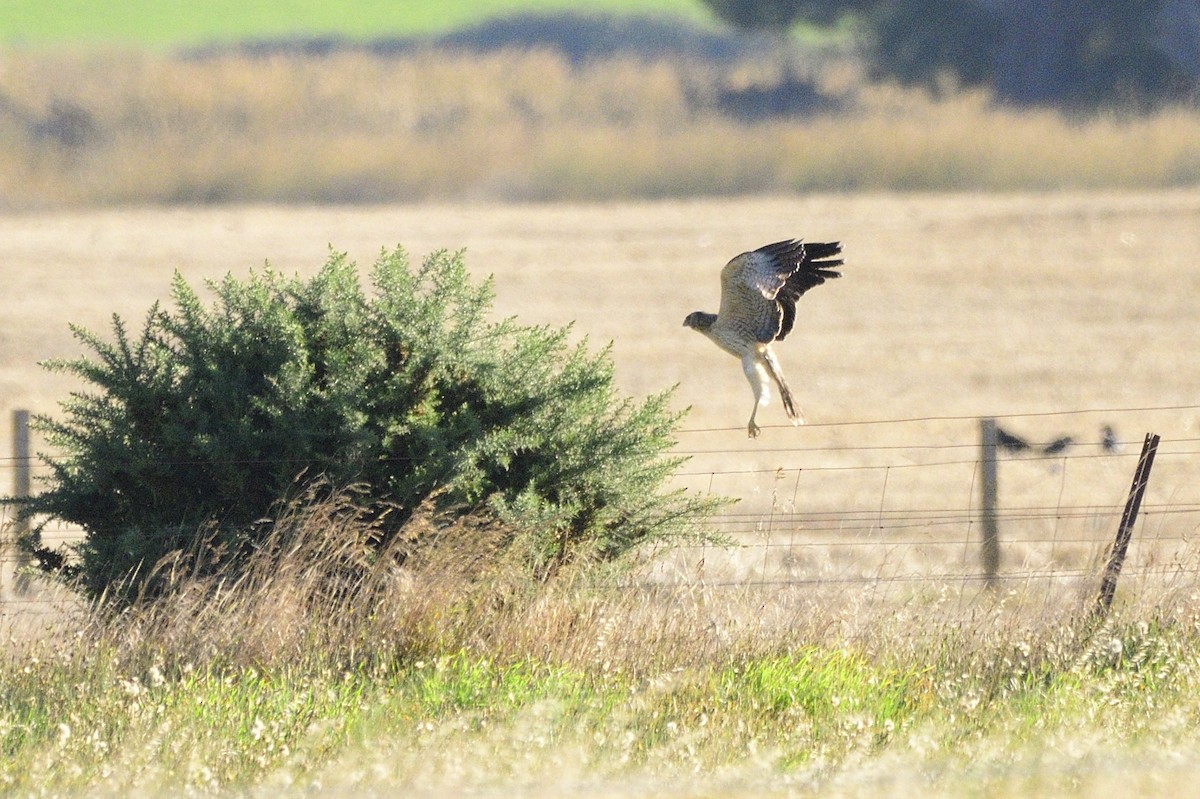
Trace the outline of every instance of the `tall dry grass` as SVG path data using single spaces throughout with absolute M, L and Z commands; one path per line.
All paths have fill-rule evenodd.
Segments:
M 739 576 L 741 552 L 719 546 L 635 554 L 619 564 L 574 563 L 548 580 L 534 579 L 525 566 L 520 537 L 483 512 L 452 518 L 421 508 L 385 551 L 377 549 L 378 524 L 346 494 L 319 495 L 315 490 L 291 504 L 274 522 L 243 568 L 232 574 L 215 567 L 222 553 L 206 548 L 201 530 L 194 549 L 175 553 L 156 565 L 164 596 L 109 612 L 103 603 L 65 618 L 71 638 L 119 653 L 124 668 L 145 669 L 149 664 L 237 671 L 248 667 L 282 670 L 368 669 L 462 652 L 497 662 L 536 661 L 588 672 L 600 668 L 642 675 L 774 657 L 804 648 L 852 649 L 888 665 L 963 657 L 977 668 L 1019 641 L 1021 648 L 1078 657 L 1096 632 L 1094 585 L 1061 587 L 1043 581 L 1003 580 L 996 591 L 971 582 L 908 581 L 882 564 L 874 576 L 855 579 L 850 568 L 828 580 L 765 581 Z M 1198 627 L 1196 564 L 1179 561 L 1180 579 L 1140 586 L 1120 603 L 1111 624 L 1158 622 Z
M 536 52 L 475 56 L 422 53 L 392 59 L 347 53 L 320 59 L 285 56 L 258 59 L 231 55 L 194 59 L 137 53 L 51 54 L 11 51 L 0 53 L 0 149 L 10 155 L 0 163 L 0 208 L 17 209 L 82 205 L 251 201 L 303 203 L 409 201 L 431 199 L 587 199 L 870 189 L 954 189 L 1144 188 L 1191 185 L 1200 180 L 1200 115 L 1193 109 L 1171 109 L 1147 116 L 1066 117 L 1055 112 L 1000 109 L 978 94 L 934 99 L 920 92 L 866 85 L 841 73 L 818 76 L 843 107 L 800 118 L 748 123 L 720 112 L 722 91 L 777 81 L 769 66 L 746 64 L 723 72 L 705 64 L 615 59 L 574 67 L 556 53 Z
M 1018 590 L 962 605 L 949 595 L 896 604 L 837 584 L 721 592 L 682 572 L 670 586 L 646 586 L 636 566 L 622 573 L 578 571 L 533 586 L 491 548 L 491 522 L 469 517 L 454 524 L 419 515 L 408 532 L 405 565 L 367 555 L 372 526 L 345 497 L 299 503 L 281 517 L 246 573 L 229 581 L 191 575 L 185 555 L 159 566 L 175 576 L 174 594 L 151 605 L 64 622 L 59 636 L 8 649 L 0 662 L 0 738 L 11 758 L 0 764 L 0 784 L 17 794 L 110 795 L 372 795 L 601 790 L 613 797 L 671 790 L 676 795 L 928 795 L 932 783 L 947 795 L 1019 795 L 1037 788 L 1075 797 L 1092 760 L 1113 752 L 1153 754 L 1149 767 L 1131 759 L 1107 775 L 1113 785 L 1138 784 L 1165 762 L 1195 770 L 1192 724 L 1200 670 L 1196 585 L 1102 621 L 1091 620 L 1084 602 L 1049 605 Z M 1079 752 L 1077 757 L 1045 758 L 1045 750 Z
M 476 512 L 455 518 L 436 515 L 429 506 L 420 508 L 402 532 L 381 549 L 377 543 L 384 535 L 377 516 L 356 505 L 352 494 L 333 493 L 317 486 L 284 508 L 249 555 L 243 568 L 221 569 L 222 551 L 209 546 L 204 529 L 198 532 L 193 547 L 170 554 L 153 567 L 153 579 L 166 598 L 143 599 L 111 611 L 103 598 L 88 617 L 95 635 L 142 660 L 235 669 L 247 667 L 298 668 L 359 667 L 441 649 L 449 637 L 466 635 L 449 621 L 475 616 L 477 607 L 508 602 L 511 595 L 534 586 L 518 562 L 519 544 L 503 552 L 502 539 L 513 537 L 489 516 Z

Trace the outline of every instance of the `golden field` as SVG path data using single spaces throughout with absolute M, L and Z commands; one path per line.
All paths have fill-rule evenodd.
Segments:
M 22 407 L 49 414 L 75 385 L 38 367 L 39 360 L 78 354 L 68 323 L 104 332 L 114 311 L 135 325 L 155 300 L 166 299 L 173 269 L 194 283 L 262 265 L 307 275 L 324 262 L 330 247 L 346 251 L 365 268 L 382 248 L 400 244 L 417 257 L 431 250 L 465 248 L 473 272 L 495 278 L 496 313 L 536 324 L 566 325 L 598 347 L 611 341 L 620 385 L 638 396 L 676 386 L 676 403 L 690 409 L 677 449 L 691 456 L 679 479 L 691 488 L 740 498 L 721 523 L 748 548 L 727 553 L 684 553 L 661 568 L 674 580 L 705 557 L 707 574 L 717 581 L 897 580 L 901 592 L 912 590 L 915 576 L 978 576 L 978 417 L 991 415 L 1035 443 L 1071 434 L 1078 443 L 1065 458 L 1007 457 L 1000 468 L 1004 574 L 1038 586 L 1059 571 L 1069 586 L 1092 574 L 1103 542 L 1111 540 L 1144 432 L 1159 432 L 1164 438 L 1137 537 L 1158 542 L 1133 553 L 1137 569 L 1157 571 L 1188 559 L 1186 543 L 1200 526 L 1200 364 L 1192 354 L 1200 334 L 1200 190 L 1161 192 L 907 195 L 875 194 L 584 204 L 441 204 L 364 207 L 242 207 L 72 211 L 0 216 L 0 269 L 5 287 L 0 330 L 0 398 L 5 420 L 0 450 L 9 452 L 8 411 Z M 795 332 L 777 351 L 810 424 L 792 429 L 776 402 L 759 413 L 764 435 L 750 442 L 744 431 L 752 399 L 738 363 L 680 324 L 690 310 L 716 308 L 718 270 L 731 255 L 784 237 L 843 240 L 846 276 L 806 294 Z M 1105 455 L 1098 446 L 1100 425 L 1108 423 L 1125 443 L 1123 455 Z

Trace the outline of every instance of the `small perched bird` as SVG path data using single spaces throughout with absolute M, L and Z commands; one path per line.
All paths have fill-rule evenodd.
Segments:
M 1111 425 L 1103 425 L 1101 432 L 1102 436 L 1101 445 L 1104 452 L 1112 454 L 1119 453 L 1123 448 L 1120 441 L 1118 439 L 1114 429 Z
M 1074 443 L 1074 439 L 1070 436 L 1063 436 L 1051 442 L 1044 447 L 1042 451 L 1043 455 L 1054 455 L 1063 453 L 1069 447 Z
M 695 311 L 686 317 L 683 324 L 705 335 L 722 349 L 740 359 L 754 395 L 754 406 L 747 426 L 749 437 L 757 437 L 761 429 L 756 423 L 757 410 L 769 402 L 769 382 L 773 381 L 778 388 L 785 411 L 794 424 L 803 424 L 804 418 L 785 380 L 779 364 L 770 346 L 772 342 L 784 339 L 792 330 L 796 316 L 795 302 L 809 289 L 841 275 L 837 270 L 843 263 L 840 242 L 805 244 L 798 240 L 785 240 L 736 256 L 721 270 L 721 298 L 718 314 Z
M 1030 445 L 1025 439 L 1002 428 L 996 427 L 997 444 L 1004 450 L 1015 453 L 1031 449 Z

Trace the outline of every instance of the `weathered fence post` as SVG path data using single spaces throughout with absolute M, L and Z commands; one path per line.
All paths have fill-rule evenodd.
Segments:
M 997 472 L 997 426 L 994 418 L 981 419 L 981 472 L 982 560 L 986 587 L 993 588 L 996 582 L 1000 561 L 998 524 L 996 507 L 998 495 Z
M 13 414 L 14 499 L 19 501 L 29 496 L 31 492 L 31 458 L 29 428 L 30 413 L 26 410 L 16 410 Z M 24 569 L 28 566 L 28 558 L 22 547 L 14 547 L 16 551 L 14 589 L 16 594 L 23 595 L 29 592 L 30 580 Z M 12 544 L 20 541 L 29 534 L 30 528 L 28 519 L 19 519 L 12 526 Z M 17 508 L 19 514 L 20 508 L 18 503 Z
M 1131 486 L 1130 493 L 1125 506 L 1111 554 L 1103 575 L 1100 591 L 1094 611 L 1097 616 L 1106 616 L 1111 607 L 1121 570 L 1126 556 L 1132 533 L 1147 484 L 1160 438 L 1157 434 L 1147 433 Z

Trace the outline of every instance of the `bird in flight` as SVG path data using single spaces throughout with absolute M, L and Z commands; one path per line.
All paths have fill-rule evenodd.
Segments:
M 804 418 L 788 386 L 771 346 L 772 342 L 783 339 L 792 331 L 796 316 L 795 302 L 809 289 L 841 275 L 837 270 L 843 263 L 840 242 L 807 244 L 797 240 L 785 240 L 736 256 L 721 270 L 721 296 L 718 314 L 695 311 L 686 317 L 683 324 L 705 335 L 725 351 L 740 359 L 754 395 L 754 405 L 747 427 L 750 438 L 757 437 L 760 429 L 756 422 L 757 410 L 769 402 L 771 381 L 778 387 L 785 411 L 794 424 L 803 424 Z

